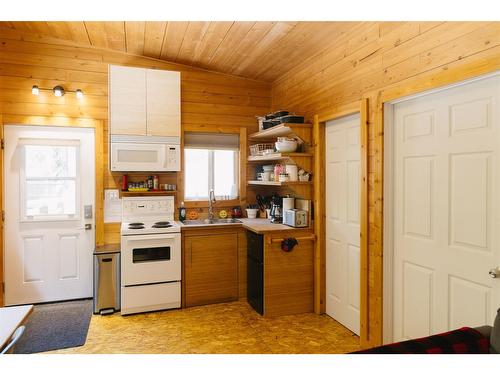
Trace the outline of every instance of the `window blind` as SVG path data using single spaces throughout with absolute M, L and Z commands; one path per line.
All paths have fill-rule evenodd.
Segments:
M 239 135 L 237 134 L 206 133 L 190 132 L 185 132 L 184 135 L 184 146 L 187 148 L 208 149 L 215 150 L 239 150 Z

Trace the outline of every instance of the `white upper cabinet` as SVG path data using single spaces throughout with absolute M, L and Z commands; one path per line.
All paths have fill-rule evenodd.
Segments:
M 147 107 L 146 78 L 146 70 L 141 68 L 134 68 L 110 65 L 109 70 L 109 86 L 110 130 L 111 134 L 140 135 L 147 135 L 146 116 Z
M 147 100 L 147 132 L 149 135 L 164 136 L 181 136 L 180 106 L 180 72 L 171 71 L 153 70 L 147 69 L 146 74 Z
M 127 67 L 110 65 L 109 74 L 110 133 L 114 135 L 132 135 L 181 136 L 180 113 L 180 72 Z

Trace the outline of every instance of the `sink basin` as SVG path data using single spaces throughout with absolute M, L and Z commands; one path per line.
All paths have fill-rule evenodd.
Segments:
M 237 219 L 227 218 L 229 219 L 213 219 L 193 220 L 186 220 L 182 223 L 185 225 L 211 225 L 232 224 L 238 224 L 242 223 L 242 221 Z

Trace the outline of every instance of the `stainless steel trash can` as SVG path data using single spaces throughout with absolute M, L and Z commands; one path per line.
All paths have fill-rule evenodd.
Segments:
M 93 300 L 93 306 L 94 314 L 109 314 L 120 310 L 120 250 L 118 246 L 108 246 L 97 247 L 94 252 L 94 277 Z

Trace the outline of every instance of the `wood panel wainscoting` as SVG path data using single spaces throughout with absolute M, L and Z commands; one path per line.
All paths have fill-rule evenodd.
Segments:
M 324 208 L 324 193 L 321 189 L 324 184 L 321 180 L 324 159 L 320 136 L 320 125 L 323 120 L 349 113 L 358 107 L 359 100 L 364 100 L 365 118 L 362 111 L 362 124 L 366 130 L 362 157 L 366 162 L 365 179 L 362 186 L 362 207 L 366 207 L 367 234 L 361 241 L 366 244 L 367 249 L 361 259 L 361 343 L 364 348 L 382 344 L 383 330 L 383 197 L 384 150 L 383 115 L 384 103 L 392 100 L 496 71 L 500 68 L 500 22 L 367 22 L 338 38 L 335 46 L 309 58 L 273 83 L 272 96 L 274 110 L 283 108 L 306 115 L 306 120 L 315 119 L 315 131 L 318 149 L 316 153 L 321 157 L 315 166 L 316 189 L 315 202 L 318 209 Z M 319 243 L 317 244 L 315 266 L 322 271 L 315 276 L 315 284 L 322 284 L 321 291 L 324 297 L 324 262 L 321 258 L 324 254 L 320 224 L 316 222 Z M 317 212 L 317 218 L 321 219 L 325 213 Z M 315 306 L 316 311 L 321 310 L 321 303 Z

